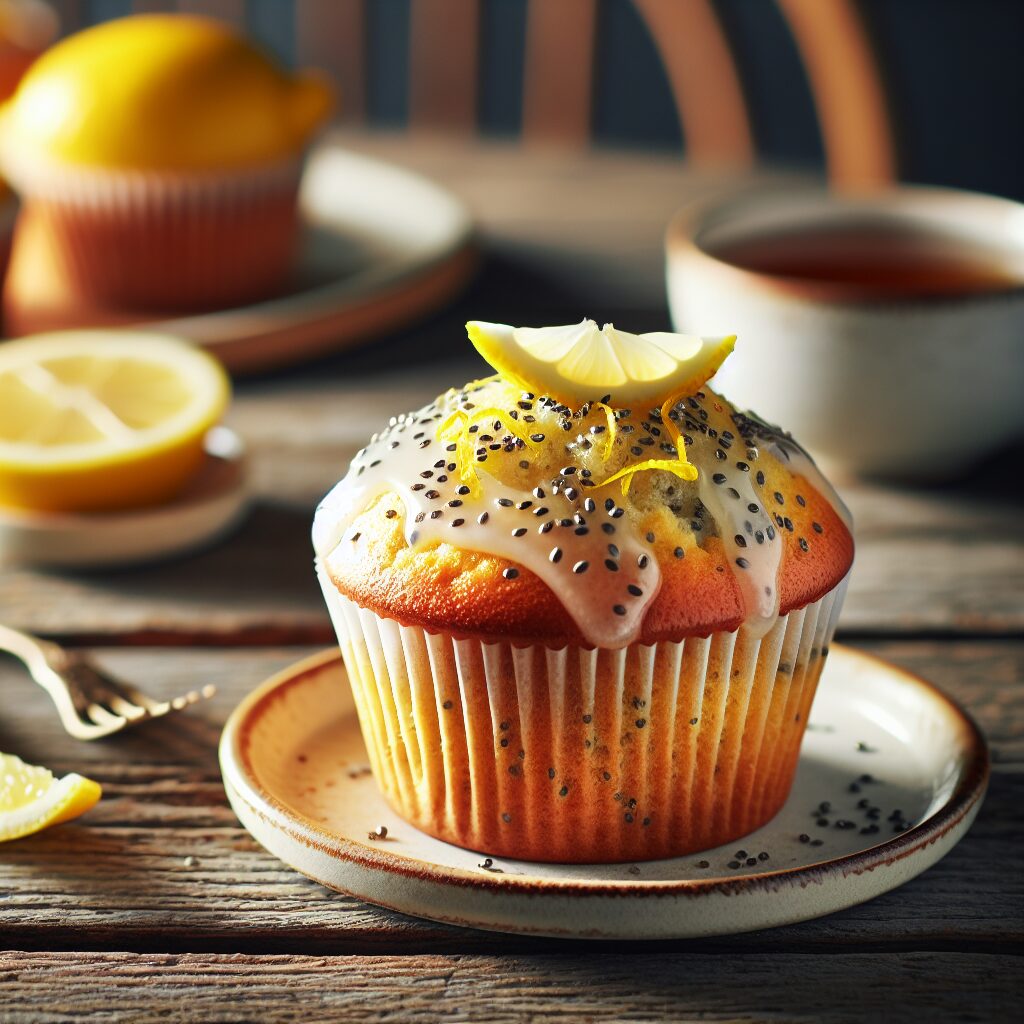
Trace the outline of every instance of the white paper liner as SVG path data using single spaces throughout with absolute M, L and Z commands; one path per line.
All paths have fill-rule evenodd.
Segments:
M 33 158 L 17 148 L 0 140 L 0 169 L 21 195 L 53 203 L 91 208 L 105 208 L 111 204 L 181 201 L 193 202 L 205 200 L 219 203 L 280 189 L 299 181 L 304 157 L 302 153 L 261 165 L 220 170 L 199 171 L 119 168 L 55 163 Z
M 846 579 L 820 600 L 780 618 L 764 636 L 747 630 L 622 649 L 549 648 L 463 640 L 385 619 L 343 597 L 321 570 L 320 579 L 350 679 L 369 756 L 378 784 L 396 811 L 419 828 L 448 841 L 489 854 L 533 860 L 589 862 L 649 859 L 678 855 L 728 842 L 757 828 L 774 815 L 788 796 L 809 711 L 845 590 Z
M 51 241 L 55 266 L 47 270 L 66 282 L 65 290 L 89 307 L 167 312 L 228 306 L 264 297 L 282 285 L 291 270 L 298 223 L 296 208 L 302 160 L 293 158 L 270 165 L 224 173 L 124 171 L 84 168 L 50 168 L 27 180 L 26 214 Z M 19 241 L 16 235 L 13 259 L 19 260 Z

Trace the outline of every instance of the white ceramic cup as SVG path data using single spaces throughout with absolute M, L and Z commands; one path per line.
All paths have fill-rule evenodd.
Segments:
M 666 239 L 668 296 L 675 329 L 691 334 L 738 334 L 737 347 L 713 382 L 727 398 L 792 432 L 828 469 L 918 480 L 949 478 L 965 471 L 978 459 L 1024 433 L 1024 205 L 1009 200 L 955 190 L 906 186 L 867 195 L 839 196 L 818 187 L 786 187 L 713 195 L 683 209 L 673 218 Z M 727 261 L 730 248 L 750 239 L 832 228 L 854 228 L 868 224 L 934 236 L 944 245 L 967 246 L 1021 284 L 991 291 L 905 298 L 821 280 L 776 275 L 742 268 Z

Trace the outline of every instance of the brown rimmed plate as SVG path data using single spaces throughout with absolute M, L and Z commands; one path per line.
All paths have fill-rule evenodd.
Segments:
M 402 167 L 347 150 L 341 142 L 329 140 L 312 150 L 303 177 L 299 201 L 304 225 L 295 277 L 287 293 L 254 305 L 167 321 L 152 327 L 192 339 L 220 358 L 233 373 L 265 371 L 360 345 L 407 326 L 443 307 L 466 286 L 478 264 L 472 217 L 463 203 L 444 187 Z
M 83 309 L 80 297 L 57 288 L 44 313 L 7 311 L 8 329 L 17 334 L 84 326 L 125 326 L 185 337 L 216 355 L 234 374 L 264 372 L 368 343 L 412 324 L 446 305 L 467 285 L 479 261 L 469 209 L 451 192 L 422 176 L 391 163 L 350 151 L 336 137 L 320 144 L 311 151 L 300 188 L 301 230 L 292 277 L 280 293 L 253 304 L 188 315 L 151 316 L 140 323 L 140 314 L 108 309 Z M 9 214 L 0 207 L 0 263 L 2 259 L 3 220 Z
M 493 859 L 430 838 L 401 820 L 383 800 L 370 773 L 344 668 L 335 650 L 301 661 L 258 687 L 231 715 L 221 741 L 220 758 L 227 794 L 241 822 L 264 847 L 298 871 L 330 887 L 395 910 L 448 923 L 510 932 L 579 938 L 650 939 L 726 934 L 796 922 L 835 912 L 898 887 L 936 863 L 965 835 L 980 806 L 990 773 L 986 743 L 970 716 L 928 682 L 866 654 L 835 644 L 821 682 L 792 794 L 782 811 L 764 827 L 732 845 L 677 859 L 607 865 L 555 865 Z M 386 839 L 369 838 L 380 824 L 387 827 Z

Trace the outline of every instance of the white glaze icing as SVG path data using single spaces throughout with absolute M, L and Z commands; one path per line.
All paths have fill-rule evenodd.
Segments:
M 719 432 L 717 451 L 724 451 L 729 455 L 734 446 L 742 450 L 740 458 L 716 459 L 716 464 L 700 466 L 697 484 L 701 501 L 714 519 L 743 599 L 748 627 L 759 636 L 765 634 L 777 618 L 779 605 L 778 578 L 783 546 L 766 506 L 766 497 L 755 484 L 756 470 L 750 467 L 757 461 L 744 458 L 748 451 L 758 452 L 756 448 L 747 449 L 742 438 L 736 438 L 737 428 L 732 417 L 719 402 L 709 401 L 703 405 L 709 413 L 708 423 Z M 728 443 L 728 448 L 721 448 L 722 442 Z
M 396 493 L 404 510 L 404 535 L 411 548 L 443 543 L 511 561 L 537 575 L 560 600 L 590 644 L 614 649 L 633 643 L 660 585 L 660 570 L 652 546 L 635 525 L 618 483 L 599 486 L 616 468 L 652 458 L 671 458 L 676 450 L 657 410 L 643 417 L 619 409 L 616 449 L 607 460 L 592 440 L 601 436 L 588 409 L 575 415 L 544 398 L 518 403 L 545 417 L 547 434 L 556 420 L 566 433 L 555 435 L 563 469 L 540 474 L 524 470 L 535 490 L 503 483 L 497 462 L 532 466 L 528 437 L 534 428 L 522 422 L 490 425 L 480 406 L 514 407 L 519 394 L 500 382 L 487 382 L 471 395 L 480 405 L 453 391 L 418 412 L 397 417 L 355 457 L 347 475 L 321 502 L 314 524 L 314 549 L 326 566 L 338 546 L 358 540 L 349 529 L 355 517 L 383 493 Z M 849 515 L 807 455 L 791 439 L 754 418 L 737 414 L 708 388 L 677 404 L 670 414 L 676 429 L 684 435 L 687 455 L 699 473 L 696 483 L 676 483 L 677 516 L 687 520 L 698 542 L 717 531 L 741 592 L 748 629 L 767 631 L 778 616 L 778 578 L 783 548 L 773 495 L 763 487 L 756 462 L 767 450 L 834 502 L 841 517 Z M 462 402 L 485 426 L 474 437 L 478 486 L 462 478 L 461 452 L 437 435 L 442 421 Z
M 479 474 L 479 493 L 467 494 L 453 454 L 435 434 L 440 417 L 433 406 L 396 421 L 355 458 L 348 475 L 327 495 L 318 510 L 314 526 L 314 547 L 322 561 L 344 540 L 348 523 L 378 495 L 392 491 L 400 496 L 405 509 L 404 534 L 410 548 L 444 542 L 514 562 L 540 577 L 562 601 L 587 641 L 597 646 L 615 648 L 627 645 L 638 632 L 645 610 L 660 588 L 660 570 L 651 550 L 640 540 L 608 487 L 599 498 L 590 495 L 576 472 L 563 478 L 556 490 L 547 479 L 538 483 L 541 494 L 505 485 L 485 472 Z

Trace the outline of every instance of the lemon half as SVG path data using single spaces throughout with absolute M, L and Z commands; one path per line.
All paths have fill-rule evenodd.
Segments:
M 715 373 L 733 348 L 735 337 L 703 337 L 665 332 L 633 334 L 606 324 L 600 329 L 595 321 L 586 319 L 575 325 L 529 328 L 474 321 L 467 323 L 467 332 L 475 348 L 500 375 L 529 390 L 548 395 L 575 410 L 588 401 L 600 400 L 617 407 L 654 408 L 673 395 L 692 394 Z
M 121 509 L 160 503 L 173 497 L 202 463 L 204 434 L 220 419 L 228 403 L 231 388 L 225 371 L 212 357 L 183 340 L 156 334 L 68 331 L 0 343 L 0 504 L 44 511 L 88 511 Z
M 3 156 L 8 176 L 31 192 L 42 166 L 60 168 L 68 165 L 173 172 L 206 172 L 257 167 L 296 156 L 331 112 L 332 92 L 324 76 L 312 73 L 289 74 L 261 48 L 225 23 L 212 18 L 175 13 L 137 15 L 109 20 L 63 38 L 34 61 L 1 115 Z
M 46 827 L 76 818 L 93 807 L 101 797 L 101 788 L 99 784 L 78 774 L 70 774 L 58 780 L 48 769 L 27 764 L 14 755 L 0 753 L 0 842 L 19 838 L 39 831 Z

